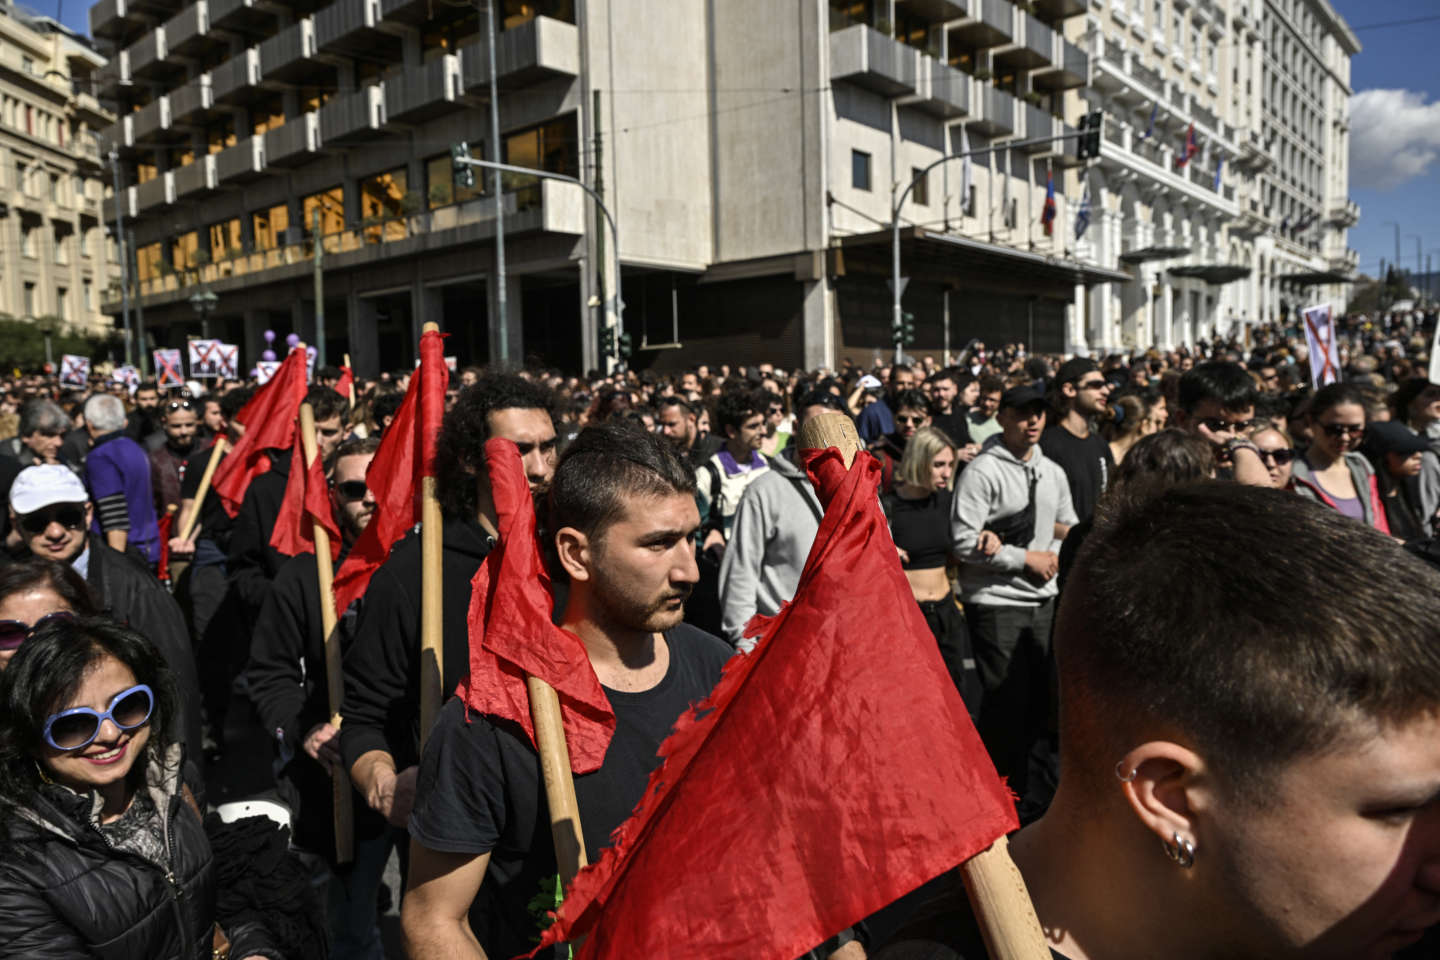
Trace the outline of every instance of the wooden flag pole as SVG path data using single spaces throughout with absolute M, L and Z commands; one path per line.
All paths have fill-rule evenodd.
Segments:
M 443 653 L 442 592 L 443 521 L 436 493 L 435 477 L 425 474 L 422 478 L 421 544 L 422 566 L 420 693 L 420 741 L 422 753 L 442 702 Z M 427 421 L 426 416 L 436 411 L 426 411 L 422 389 L 420 430 L 433 430 L 437 426 Z M 439 325 L 433 321 L 423 324 L 422 332 L 439 331 Z
M 966 891 L 992 960 L 1050 960 L 1052 955 L 1036 915 L 1023 878 L 1008 852 L 1008 841 L 1002 836 L 988 848 L 965 862 L 961 868 Z M 797 442 L 801 450 L 835 447 L 841 454 L 848 469 L 855 456 L 863 447 L 853 422 L 847 415 L 838 412 L 821 414 L 805 422 L 800 428 Z
M 226 439 L 222 436 L 215 444 L 201 477 L 190 513 L 183 520 L 182 527 L 178 538 L 183 541 L 188 540 L 194 531 L 200 514 L 204 499 L 210 488 L 215 471 L 220 460 L 228 446 Z
M 532 718 L 550 815 L 552 836 L 562 888 L 567 889 L 577 873 L 588 863 L 571 766 L 558 695 L 554 688 L 544 680 L 533 676 L 526 676 Z
M 336 631 L 337 615 L 334 602 L 332 549 L 328 532 L 321 522 L 312 518 L 312 530 L 319 586 L 319 603 L 321 612 L 330 723 L 338 730 L 341 724 L 340 708 L 343 690 L 340 643 Z M 336 858 L 341 864 L 353 861 L 353 817 L 352 790 L 349 778 L 343 768 L 337 766 L 332 772 Z M 300 427 L 307 470 L 319 457 L 313 408 L 306 402 L 300 406 Z

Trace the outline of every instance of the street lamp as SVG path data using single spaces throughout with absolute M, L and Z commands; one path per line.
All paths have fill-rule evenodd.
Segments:
M 202 337 L 206 339 L 210 339 L 209 318 L 218 303 L 218 297 L 211 291 L 207 289 L 190 296 L 189 301 L 194 311 L 200 318 Z

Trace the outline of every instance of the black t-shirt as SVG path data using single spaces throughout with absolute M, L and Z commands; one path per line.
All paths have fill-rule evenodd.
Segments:
M 197 506 L 200 511 L 198 521 L 201 526 L 199 538 L 213 541 L 223 551 L 228 549 L 229 538 L 234 522 L 225 511 L 212 485 L 207 491 L 205 500 Z M 186 457 L 181 473 L 180 495 L 182 499 L 193 499 L 198 492 L 199 484 L 213 452 L 213 447 L 208 446 L 196 449 Z
M 897 547 L 905 550 L 909 560 L 901 562 L 905 570 L 925 570 L 945 567 L 951 546 L 950 529 L 950 515 L 953 493 L 949 490 L 938 490 L 921 499 L 915 500 L 903 498 L 897 494 L 888 494 L 884 501 L 893 539 Z
M 969 431 L 968 411 L 961 409 L 957 406 L 953 413 L 947 414 L 933 414 L 931 420 L 931 425 L 939 429 L 957 446 L 966 446 L 972 442 Z
M 557 870 L 539 759 L 522 730 L 510 723 L 471 712 L 457 696 L 444 706 L 424 750 L 408 832 L 415 840 L 434 851 L 492 854 L 486 876 L 470 913 L 471 928 L 489 957 L 509 957 L 532 950 L 539 934 L 538 914 L 528 906 L 548 881 L 552 888 Z M 617 726 L 601 769 L 574 779 L 589 863 L 594 863 L 615 829 L 630 816 L 659 760 L 658 749 L 681 714 L 712 691 L 733 648 L 718 638 L 684 623 L 664 634 L 671 654 L 667 673 L 657 686 L 638 694 L 605 689 Z
M 1078 520 L 1086 520 L 1092 516 L 1099 497 L 1107 487 L 1115 465 L 1108 443 L 1094 430 L 1085 438 L 1077 438 L 1061 425 L 1047 428 L 1042 434 L 1040 445 L 1045 455 L 1059 464 L 1067 476 L 1074 507 Z

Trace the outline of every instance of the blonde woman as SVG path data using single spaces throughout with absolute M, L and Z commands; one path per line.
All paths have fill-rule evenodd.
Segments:
M 896 472 L 894 490 L 882 498 L 890 526 L 911 591 L 934 635 L 947 667 L 971 714 L 978 715 L 981 688 L 966 623 L 954 595 L 947 569 L 950 559 L 950 513 L 957 453 L 953 441 L 936 427 L 924 427 L 911 436 Z

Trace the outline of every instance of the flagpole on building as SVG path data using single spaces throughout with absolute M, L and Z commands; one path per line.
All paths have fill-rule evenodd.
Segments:
M 314 544 L 322 627 L 330 723 L 338 731 L 341 724 L 340 708 L 343 690 L 340 643 L 336 630 L 337 617 L 333 591 L 333 563 L 329 533 L 320 521 L 312 517 L 312 535 Z M 336 861 L 342 864 L 353 861 L 353 795 L 350 780 L 342 764 L 336 764 L 331 772 L 334 813 L 334 833 Z M 319 458 L 314 412 L 310 404 L 302 403 L 299 414 L 299 424 L 306 463 L 303 467 L 308 471 Z

